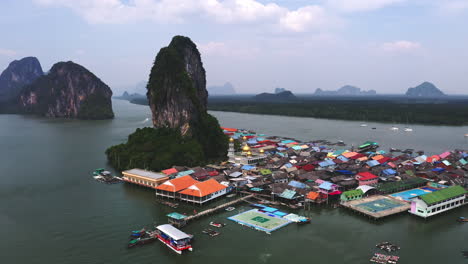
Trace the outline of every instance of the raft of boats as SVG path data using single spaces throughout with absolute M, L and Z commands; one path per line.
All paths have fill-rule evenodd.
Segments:
M 370 260 L 370 262 L 382 264 L 395 264 L 399 261 L 399 257 L 397 256 L 388 255 L 377 253 L 376 252 Z
M 107 171 L 106 170 L 102 168 L 97 168 L 93 173 L 93 178 L 98 181 L 104 183 L 109 184 L 122 183 L 123 181 L 122 177 L 112 176 L 111 172 Z
M 396 245 L 389 242 L 382 242 L 376 245 L 376 247 L 380 249 L 390 253 L 395 251 L 400 250 L 400 247 Z

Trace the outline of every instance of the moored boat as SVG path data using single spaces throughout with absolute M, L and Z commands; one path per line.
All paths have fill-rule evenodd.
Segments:
M 223 223 L 215 222 L 210 222 L 210 225 L 216 227 L 220 228 L 225 226 L 227 224 Z
M 460 217 L 456 220 L 459 222 L 468 222 L 468 218 L 462 217 Z
M 193 249 L 191 245 L 191 241 L 193 236 L 189 235 L 178 229 L 169 224 L 163 224 L 165 225 L 160 225 L 156 227 L 156 237 L 163 243 L 168 247 L 174 251 L 179 254 L 186 250 L 192 251 Z
M 235 207 L 227 207 L 225 210 L 230 212 L 231 211 L 235 210 Z

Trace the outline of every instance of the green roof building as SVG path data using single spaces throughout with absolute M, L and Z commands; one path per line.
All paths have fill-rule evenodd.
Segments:
M 418 216 L 426 218 L 435 215 L 452 209 L 466 204 L 466 195 L 467 191 L 461 186 L 452 186 L 446 188 L 412 198 L 411 201 L 411 208 L 409 212 Z
M 362 198 L 364 194 L 362 190 L 360 189 L 354 189 L 356 190 L 351 190 L 343 192 L 340 197 L 340 198 L 342 202 L 346 201 L 350 201 L 360 199 Z

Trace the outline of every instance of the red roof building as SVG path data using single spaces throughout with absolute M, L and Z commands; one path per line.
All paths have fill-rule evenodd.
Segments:
M 378 176 L 375 175 L 369 172 L 360 172 L 355 176 L 356 180 L 358 180 L 360 186 L 363 185 L 370 185 L 377 184 L 378 182 Z

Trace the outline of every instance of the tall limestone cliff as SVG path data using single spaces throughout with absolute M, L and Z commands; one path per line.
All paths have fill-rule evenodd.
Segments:
M 15 99 L 19 94 L 24 86 L 31 83 L 44 74 L 41 66 L 37 58 L 33 57 L 25 57 L 25 58 L 11 62 L 7 68 L 1 73 L 0 78 L 0 103 L 10 102 L 10 101 Z
M 29 85 L 24 87 L 19 96 L 17 104 L 20 113 L 31 114 L 35 114 L 50 117 L 87 119 L 108 119 L 114 117 L 111 100 L 112 92 L 108 86 L 92 73 L 82 66 L 70 61 L 68 62 L 61 62 L 54 64 L 48 74 L 39 78 Z
M 206 87 L 206 77 L 200 54 L 196 46 L 189 38 L 181 36 L 175 36 L 167 47 L 162 48 L 157 55 L 151 71 L 147 88 L 147 95 L 151 111 L 154 128 L 137 129 L 135 133 L 130 135 L 127 142 L 110 148 L 106 152 L 109 162 L 115 167 L 120 170 L 137 167 L 154 170 L 162 170 L 174 165 L 193 166 L 226 159 L 228 145 L 228 141 L 220 127 L 217 119 L 207 113 L 207 103 L 208 93 Z
M 166 127 L 180 129 L 182 135 L 184 136 L 191 133 L 193 123 L 197 123 L 202 114 L 206 114 L 206 110 L 208 94 L 206 87 L 206 78 L 200 55 L 194 43 L 186 37 L 176 36 L 167 47 L 161 49 L 157 56 L 150 75 L 148 86 L 148 97 L 150 106 L 153 116 L 153 123 L 156 128 Z

